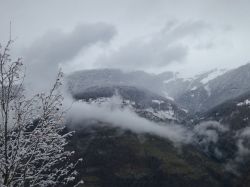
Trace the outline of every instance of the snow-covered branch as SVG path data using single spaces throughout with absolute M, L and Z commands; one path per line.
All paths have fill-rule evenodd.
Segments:
M 68 139 L 72 134 L 71 132 L 67 133 L 63 133 L 64 126 L 63 120 L 64 112 L 62 108 L 62 104 L 63 98 L 59 90 L 61 84 L 62 74 L 61 70 L 58 74 L 56 80 L 49 93 L 40 93 L 29 99 L 24 94 L 24 89 L 23 82 L 25 75 L 23 65 L 21 59 L 17 59 L 16 61 L 12 61 L 10 54 L 10 47 L 13 41 L 9 41 L 4 48 L 0 46 L 0 186 L 12 187 L 13 186 L 52 186 L 60 184 L 65 184 L 70 181 L 74 180 L 77 173 L 75 170 L 78 160 L 73 164 L 69 158 L 75 153 L 65 150 Z

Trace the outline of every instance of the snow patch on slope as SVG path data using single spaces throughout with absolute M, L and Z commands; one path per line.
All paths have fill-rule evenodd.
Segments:
M 195 87 L 191 88 L 191 91 L 193 91 L 197 89 L 197 86 L 193 86 Z
M 169 100 L 174 101 L 174 98 L 170 96 L 169 95 L 167 92 L 163 92 L 165 98 Z
M 175 72 L 173 77 L 169 79 L 163 81 L 164 84 L 167 84 L 173 82 L 177 80 L 182 80 L 184 82 L 188 81 L 189 82 L 193 81 L 195 79 L 192 77 L 188 77 L 183 74 L 178 73 L 180 72 Z
M 246 99 L 246 100 L 237 104 L 237 106 L 249 106 L 250 104 L 250 100 L 248 99 Z
M 152 115 L 161 119 L 164 120 L 168 119 L 169 120 L 176 120 L 175 114 L 173 110 L 172 109 L 166 110 L 155 110 L 152 108 L 149 108 L 145 109 L 145 111 L 151 113 Z
M 209 84 L 208 84 L 204 86 L 205 91 L 206 90 L 209 97 L 211 96 L 211 90 L 209 86 Z
M 203 78 L 200 82 L 204 84 L 206 84 L 210 81 L 224 74 L 227 70 L 225 69 L 216 69 L 214 70 L 210 73 L 209 73 L 207 77 Z

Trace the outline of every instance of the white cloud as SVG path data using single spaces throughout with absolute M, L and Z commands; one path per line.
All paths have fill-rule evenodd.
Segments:
M 93 121 L 100 121 L 104 123 L 109 126 L 116 127 L 126 130 L 130 130 L 135 133 L 141 134 L 142 133 L 150 134 L 169 139 L 176 144 L 187 144 L 193 142 L 193 137 L 191 132 L 183 126 L 175 124 L 159 124 L 148 120 L 139 116 L 133 111 L 129 107 L 125 107 L 121 108 L 121 100 L 118 96 L 113 96 L 110 101 L 99 103 L 87 103 L 83 101 L 78 101 L 74 103 L 71 107 L 69 114 L 68 112 L 68 117 L 69 123 L 77 125 L 89 125 L 93 124 Z

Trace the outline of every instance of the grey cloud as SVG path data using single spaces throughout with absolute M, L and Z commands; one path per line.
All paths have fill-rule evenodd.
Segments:
M 168 22 L 162 30 L 161 33 L 167 39 L 171 42 L 176 42 L 174 41 L 180 40 L 186 37 L 197 37 L 203 33 L 204 32 L 212 29 L 211 25 L 210 25 L 207 23 L 199 20 L 197 21 L 185 21 L 187 22 L 172 21 Z
M 236 161 L 242 161 L 244 157 L 249 156 L 250 152 L 250 146 L 249 142 L 250 138 L 250 127 L 247 127 L 243 129 L 236 133 L 237 143 L 236 142 L 238 150 L 237 154 Z
M 193 131 L 196 137 L 196 140 L 199 145 L 201 145 L 205 152 L 212 152 L 208 150 L 212 147 L 213 147 L 213 151 L 216 157 L 219 158 L 222 156 L 222 152 L 215 146 L 210 146 L 212 145 L 216 145 L 219 140 L 219 136 L 223 134 L 224 133 L 228 132 L 229 129 L 225 126 L 216 121 L 205 121 L 198 124 L 194 127 Z
M 175 62 L 179 63 L 185 61 L 185 59 L 188 55 L 189 51 L 193 44 L 188 41 L 188 39 L 199 40 L 199 36 L 205 32 L 211 30 L 211 26 L 201 21 L 192 21 L 184 22 L 172 21 L 167 23 L 163 29 L 158 32 L 151 35 L 146 38 L 142 38 L 132 41 L 126 45 L 122 46 L 117 50 L 112 52 L 108 55 L 103 55 L 97 59 L 96 65 L 100 67 L 109 67 L 111 66 L 117 68 L 130 69 L 144 69 L 158 67 L 165 67 L 170 64 Z
M 98 59 L 97 64 L 100 66 L 110 66 L 118 68 L 127 69 L 131 70 L 132 69 L 140 69 L 149 68 L 153 66 L 163 66 L 175 61 L 180 62 L 187 54 L 187 47 L 181 45 L 165 46 L 160 45 L 162 44 L 156 43 L 155 44 L 149 43 L 144 43 L 139 41 L 135 41 L 126 46 L 122 47 L 119 51 L 115 52 L 109 56 L 103 56 Z
M 113 26 L 102 23 L 95 24 L 86 24 L 78 25 L 72 32 L 68 33 L 64 33 L 59 30 L 51 31 L 47 33 L 42 37 L 34 42 L 27 50 L 28 54 L 25 57 L 33 63 L 37 61 L 43 60 L 45 63 L 49 61 L 53 63 L 62 63 L 71 59 L 80 52 L 81 49 L 85 47 L 85 48 L 98 42 L 108 42 L 112 39 L 116 32 Z
M 27 63 L 28 75 L 28 81 L 39 81 L 35 84 L 42 82 L 38 80 L 48 79 L 54 77 L 58 69 L 59 65 L 67 62 L 71 60 L 76 56 L 83 50 L 96 44 L 101 43 L 106 43 L 110 41 L 114 36 L 116 32 L 115 28 L 111 25 L 103 23 L 98 23 L 94 24 L 84 24 L 76 26 L 73 32 L 65 33 L 60 30 L 51 31 L 47 33 L 39 39 L 35 40 L 31 46 L 25 49 L 24 61 Z
M 249 144 L 250 136 L 250 127 L 247 127 L 240 130 L 235 133 L 235 142 L 237 149 L 237 151 L 234 158 L 230 160 L 229 161 L 226 165 L 226 170 L 227 170 L 239 175 L 238 168 L 239 165 L 243 163 L 246 159 L 247 158 L 249 157 L 250 153 L 250 142 Z
M 235 67 L 248 61 L 250 57 L 249 50 L 249 45 L 250 39 L 249 35 L 250 29 L 249 25 L 250 21 L 249 8 L 250 0 L 211 0 L 207 1 L 195 0 L 184 1 L 162 0 L 155 1 L 145 0 L 129 0 L 125 1 L 119 0 L 109 0 L 105 1 L 95 0 L 75 0 L 74 2 L 62 0 L 46 0 L 40 1 L 24 0 L 21 2 L 17 0 L 10 1 L 2 1 L 0 8 L 0 20 L 1 24 L 0 37 L 1 41 L 8 39 L 9 20 L 12 20 L 13 32 L 13 37 L 18 37 L 18 44 L 20 48 L 28 44 L 38 36 L 50 29 L 57 28 L 68 30 L 78 23 L 85 22 L 96 22 L 100 21 L 114 24 L 119 31 L 119 35 L 112 45 L 118 43 L 123 46 L 134 38 L 144 35 L 149 35 L 162 25 L 167 23 L 162 31 L 152 36 L 155 40 L 159 34 L 159 41 L 173 40 L 178 44 L 185 53 L 181 53 L 183 58 L 171 58 L 161 63 L 162 66 L 153 68 L 156 71 L 165 71 L 172 67 L 179 71 L 183 69 L 189 73 L 198 73 L 209 68 L 222 67 L 230 68 Z M 131 54 L 131 62 L 125 62 L 125 66 L 120 62 L 115 62 L 123 60 L 122 50 L 133 46 L 133 42 L 125 47 L 121 47 L 119 51 L 114 51 L 111 55 L 103 56 L 98 62 L 99 67 L 108 66 L 126 67 L 126 63 L 131 67 L 139 68 L 150 67 L 154 65 L 158 59 L 154 59 L 154 55 L 148 55 L 150 59 L 146 59 L 144 63 L 137 65 L 136 59 Z M 189 37 L 197 37 L 203 43 L 195 43 L 196 48 L 189 49 L 194 40 L 184 41 Z M 96 66 L 86 66 L 80 59 L 77 68 L 96 68 Z M 182 62 L 188 62 L 185 64 L 171 64 L 171 66 L 164 66 L 175 61 Z M 158 40 L 153 46 L 159 51 L 165 51 L 157 45 Z M 201 35 L 199 34 L 211 30 L 210 37 L 206 34 Z M 202 21 L 186 21 L 198 19 Z M 87 61 L 95 62 L 95 58 Z M 69 71 L 76 68 L 68 67 Z M 213 27 L 210 26 L 205 23 L 211 23 Z M 219 28 L 225 27 L 223 31 Z M 179 38 L 178 42 L 175 38 Z M 148 52 L 145 48 L 145 53 Z
M 218 122 L 216 121 L 205 121 L 195 126 L 194 131 L 197 135 L 205 137 L 203 139 L 203 141 L 216 143 L 218 141 L 219 135 L 218 133 L 223 133 L 228 131 L 229 129 Z

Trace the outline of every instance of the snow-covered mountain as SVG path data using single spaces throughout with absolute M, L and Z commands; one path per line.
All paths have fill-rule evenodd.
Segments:
M 192 77 L 186 78 L 175 72 L 166 72 L 159 74 L 150 74 L 142 71 L 128 72 L 124 72 L 120 70 L 114 69 L 85 70 L 76 72 L 68 76 L 68 83 L 69 89 L 74 95 L 81 94 L 90 88 L 96 87 L 128 86 L 135 87 L 135 88 L 147 90 L 174 102 L 182 108 L 186 109 L 190 112 L 204 112 L 227 100 L 238 96 L 250 90 L 250 85 L 248 80 L 250 79 L 250 63 L 235 69 L 228 71 L 224 69 L 215 69 Z
M 68 89 L 75 99 L 93 106 L 105 103 L 112 103 L 111 107 L 117 107 L 129 109 L 141 117 L 153 121 L 155 126 L 162 125 L 180 126 L 191 132 L 194 141 L 190 144 L 183 145 L 181 153 L 166 139 L 155 136 L 149 133 L 143 133 L 137 134 L 132 131 L 124 131 L 111 125 L 104 125 L 112 122 L 99 119 L 94 121 L 94 126 L 83 125 L 89 121 L 82 120 L 78 122 L 82 127 L 73 138 L 72 145 L 78 154 L 86 157 L 89 171 L 81 171 L 83 178 L 87 176 L 87 183 L 92 185 L 93 181 L 98 184 L 107 181 L 113 181 L 109 186 L 117 186 L 120 180 L 141 181 L 149 180 L 155 186 L 161 186 L 158 182 L 166 178 L 174 179 L 170 186 L 184 186 L 188 184 L 192 186 L 202 186 L 206 184 L 218 186 L 249 186 L 249 176 L 250 171 L 249 164 L 250 147 L 249 143 L 250 137 L 250 86 L 249 82 L 250 74 L 250 64 L 229 71 L 216 69 L 189 78 L 184 78 L 179 73 L 167 72 L 160 74 L 149 74 L 141 71 L 133 72 L 125 72 L 113 69 L 108 69 L 81 71 L 71 74 L 68 78 Z M 114 159 L 115 165 L 105 165 L 110 158 Z M 113 97 L 118 97 L 120 102 L 112 102 Z M 127 117 L 125 122 L 136 126 L 136 122 L 127 121 Z M 85 115 L 91 117 L 97 114 L 90 114 Z M 105 118 L 107 113 L 100 115 Z M 105 176 L 107 172 L 111 176 Z M 113 116 L 112 111 L 108 110 Z
M 249 91 L 250 91 L 250 86 L 249 82 L 250 76 L 250 63 L 240 67 L 223 73 L 216 77 L 209 78 L 211 74 L 206 77 L 208 78 L 203 79 L 199 82 L 203 83 L 195 87 L 191 86 L 192 88 L 188 89 L 176 98 L 176 102 L 182 106 L 190 110 L 197 112 L 203 112 L 208 110 L 228 100 L 232 99 L 241 95 Z
M 87 88 L 84 92 L 78 93 L 73 93 L 73 97 L 78 100 L 89 103 L 89 104 L 102 103 L 109 102 L 115 96 L 119 98 L 119 103 L 120 107 L 125 107 L 129 108 L 141 116 L 156 122 L 171 122 L 180 123 L 183 121 L 187 114 L 186 110 L 180 108 L 175 105 L 173 101 L 149 91 L 145 89 L 128 86 L 95 86 Z
M 178 73 L 175 73 L 173 77 L 169 79 L 163 80 L 164 87 L 164 91 L 165 95 L 168 95 L 178 100 L 178 98 L 183 96 L 185 93 L 190 92 L 195 92 L 196 90 L 200 90 L 201 88 L 205 91 L 207 95 L 210 95 L 210 91 L 207 85 L 212 80 L 224 74 L 227 71 L 224 69 L 214 69 L 209 71 L 196 75 L 192 77 L 184 77 Z M 193 97 L 195 96 L 190 96 Z
M 120 70 L 116 69 L 99 69 L 95 70 L 91 70 L 79 71 L 72 74 L 68 77 L 68 83 L 70 90 L 74 93 L 80 93 L 84 91 L 88 88 L 92 87 L 115 86 L 133 86 L 135 87 L 147 89 L 153 91 L 158 94 L 161 93 L 162 85 L 162 83 L 156 75 L 147 73 L 142 71 L 128 72 L 124 72 Z M 170 72 L 168 76 L 167 72 L 164 76 L 164 77 L 171 78 L 172 74 Z

